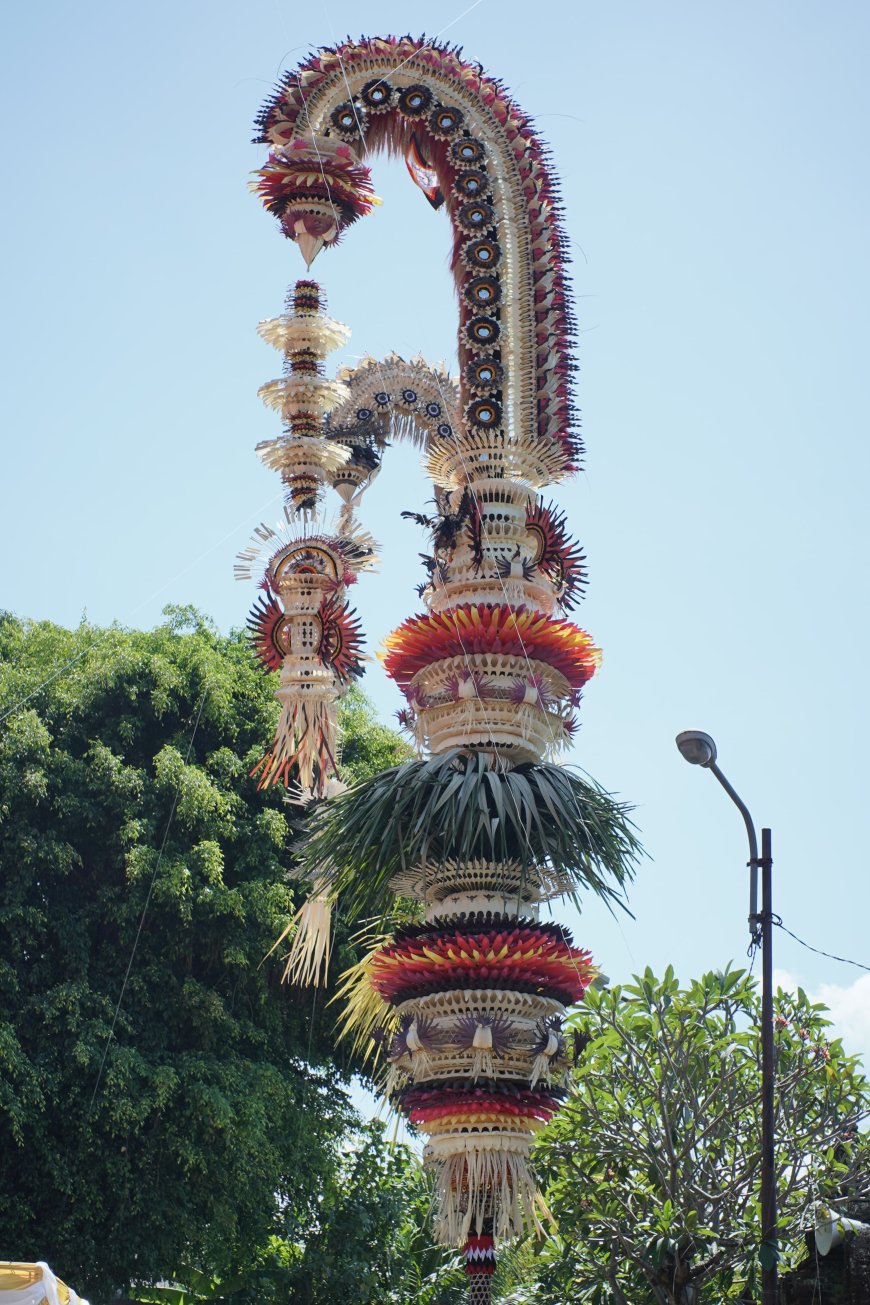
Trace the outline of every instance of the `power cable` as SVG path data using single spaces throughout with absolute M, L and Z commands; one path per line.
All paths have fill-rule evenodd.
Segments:
M 781 917 L 774 915 L 772 923 L 779 928 L 806 949 L 816 954 L 838 962 L 848 964 L 865 971 L 870 972 L 870 965 L 848 958 L 833 954 L 813 946 L 795 934 L 783 924 Z
M 88 1109 L 88 1118 L 92 1110 L 100 1083 L 123 999 L 147 913 L 179 798 L 183 774 L 183 770 L 179 775 L 157 858 L 154 867 L 119 995 L 114 1012 Z M 210 684 L 206 683 L 199 705 L 184 761 L 185 768 L 189 761 Z
M 26 695 L 15 702 L 0 715 L 0 724 L 24 706 L 62 675 L 104 642 L 114 631 L 114 627 L 108 627 L 83 650 L 64 663 L 54 672 Z M 246 524 L 244 520 L 235 526 L 139 603 L 127 614 L 128 619 L 145 607 L 177 580 L 186 574 L 236 533 Z M 255 511 L 255 516 L 259 517 L 275 503 L 276 499 L 283 497 L 283 490 L 273 495 Z M 245 521 L 251 521 L 249 515 Z

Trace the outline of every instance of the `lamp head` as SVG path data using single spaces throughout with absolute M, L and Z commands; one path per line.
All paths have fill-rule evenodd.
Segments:
M 715 743 L 711 736 L 701 731 L 693 730 L 680 732 L 676 737 L 676 744 L 683 758 L 691 764 L 709 767 L 716 763 L 717 751 Z

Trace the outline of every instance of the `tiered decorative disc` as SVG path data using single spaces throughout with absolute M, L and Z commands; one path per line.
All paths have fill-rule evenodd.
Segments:
M 309 868 L 320 907 L 392 855 L 391 892 L 419 901 L 421 918 L 376 949 L 362 966 L 390 1072 L 389 1089 L 412 1123 L 429 1135 L 424 1157 L 437 1178 L 439 1236 L 465 1248 L 473 1300 L 487 1301 L 496 1245 L 536 1223 L 538 1196 L 530 1163 L 531 1140 L 559 1105 L 567 1070 L 564 1017 L 595 975 L 588 952 L 575 948 L 562 927 L 539 920 L 541 903 L 612 876 L 622 888 L 635 849 L 621 810 L 598 791 L 596 814 L 571 813 L 589 846 L 557 859 L 537 837 L 552 816 L 559 825 L 552 757 L 572 741 L 579 695 L 598 665 L 598 650 L 567 615 L 586 585 L 583 554 L 538 490 L 575 472 L 582 448 L 573 431 L 571 333 L 556 192 L 540 142 L 501 86 L 449 49 L 407 38 L 361 41 L 322 51 L 286 77 L 260 114 L 257 139 L 270 148 L 253 186 L 309 264 L 374 203 L 367 158 L 381 149 L 401 154 L 433 207 L 445 206 L 453 231 L 453 263 L 459 302 L 459 383 L 418 359 L 366 359 L 331 382 L 322 375 L 321 359 L 346 338 L 344 328 L 322 316 L 315 283 L 298 282 L 285 316 L 261 325 L 260 334 L 285 353 L 285 375 L 260 392 L 285 417 L 286 433 L 258 449 L 287 485 L 287 527 L 313 511 L 326 484 L 336 489 L 344 505 L 336 533 L 311 532 L 278 541 L 268 533 L 243 558 L 245 570 L 268 547 L 264 596 L 251 620 L 254 641 L 267 669 L 280 669 L 281 723 L 272 750 L 259 766 L 262 784 L 292 777 L 320 797 L 337 775 L 334 704 L 350 678 L 360 672 L 358 629 L 345 604 L 345 587 L 374 556 L 351 516 L 391 437 L 419 443 L 436 498 L 434 515 L 412 514 L 433 536 L 420 593 L 426 611 L 407 620 L 387 639 L 382 662 L 407 699 L 400 718 L 423 752 L 446 759 L 449 794 L 480 802 L 483 835 L 499 853 L 471 853 L 452 825 L 437 828 L 437 854 L 392 856 L 393 821 L 361 843 L 348 817 L 367 803 L 370 791 L 351 790 L 315 811 Z M 288 966 L 291 979 L 311 972 L 311 955 L 324 955 L 322 910 L 302 916 Z M 540 805 L 526 821 L 527 845 L 506 847 L 504 791 Z M 405 768 L 383 781 L 406 786 L 414 776 Z M 437 808 L 417 807 L 417 825 L 437 816 Z
M 251 579 L 253 565 L 265 556 L 265 569 L 259 584 L 264 592 L 248 619 L 251 642 L 265 669 L 280 671 L 281 717 L 271 749 L 255 767 L 261 787 L 297 779 L 304 793 L 324 797 L 330 777 L 336 774 L 336 703 L 352 679 L 362 674 L 362 633 L 346 600 L 347 587 L 376 560 L 374 541 L 357 527 L 346 510 L 334 532 L 327 531 L 314 517 L 326 483 L 340 477 L 353 456 L 351 447 L 326 437 L 323 428 L 324 415 L 348 396 L 345 383 L 324 378 L 322 358 L 349 339 L 349 329 L 322 314 L 320 290 L 315 281 L 297 281 L 283 316 L 260 323 L 259 335 L 284 354 L 284 375 L 260 388 L 262 400 L 280 413 L 286 426 L 281 437 L 259 443 L 256 450 L 266 465 L 280 474 L 286 488 L 285 519 L 280 529 L 259 526 L 253 543 L 239 557 L 236 574 L 239 579 Z

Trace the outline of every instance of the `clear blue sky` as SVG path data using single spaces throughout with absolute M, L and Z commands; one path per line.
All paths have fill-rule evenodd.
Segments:
M 304 272 L 301 258 L 245 189 L 263 151 L 249 144 L 253 117 L 281 68 L 345 34 L 444 33 L 508 84 L 551 144 L 563 182 L 580 324 L 580 395 L 588 453 L 586 473 L 556 491 L 590 557 L 592 585 L 580 618 L 605 650 L 604 668 L 587 692 L 574 760 L 634 803 L 648 853 L 630 901 L 637 918 L 616 923 L 592 905 L 574 931 L 614 979 L 671 962 L 684 978 L 744 956 L 746 895 L 742 822 L 712 779 L 682 763 L 672 743 L 678 729 L 699 726 L 716 735 L 723 767 L 774 837 L 776 908 L 794 931 L 819 947 L 870 962 L 866 850 L 860 820 L 867 794 L 867 456 L 869 11 L 863 3 L 680 2 L 534 5 L 488 0 L 429 3 L 153 3 L 137 7 L 95 2 L 17 6 L 4 17 L 4 313 L 2 605 L 26 616 L 152 626 L 166 602 L 195 602 L 225 629 L 243 622 L 254 592 L 232 580 L 233 557 L 259 519 L 275 520 L 281 496 L 252 450 L 279 425 L 255 398 L 258 385 L 275 374 L 277 356 L 256 338 L 255 322 L 280 310 L 287 284 Z M 446 219 L 433 213 L 396 164 L 378 163 L 374 181 L 386 204 L 314 264 L 334 314 L 354 328 L 347 355 L 396 351 L 452 359 L 455 329 Z M 411 449 L 396 449 L 362 510 L 384 547 L 382 572 L 355 592 L 372 647 L 416 605 L 418 533 L 397 511 L 421 507 L 428 491 Z M 870 976 L 813 956 L 778 933 L 777 965 L 834 1002 L 843 1032 L 870 1053 Z M 386 718 L 399 704 L 376 663 L 366 685 Z

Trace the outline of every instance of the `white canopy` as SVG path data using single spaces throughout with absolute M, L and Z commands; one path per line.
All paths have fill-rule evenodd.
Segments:
M 90 1305 L 87 1301 L 71 1289 L 56 1276 L 45 1262 L 27 1263 L 0 1261 L 0 1305 Z

